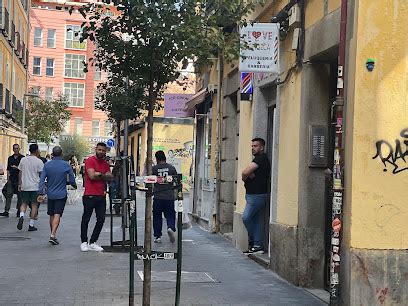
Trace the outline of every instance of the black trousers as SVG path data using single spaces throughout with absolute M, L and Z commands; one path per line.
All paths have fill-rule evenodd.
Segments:
M 88 225 L 94 209 L 95 210 L 96 218 L 96 222 L 91 238 L 89 242 L 94 243 L 98 240 L 99 236 L 104 224 L 105 219 L 106 203 L 106 196 L 83 196 L 83 207 L 84 207 L 81 224 L 81 242 L 88 242 Z

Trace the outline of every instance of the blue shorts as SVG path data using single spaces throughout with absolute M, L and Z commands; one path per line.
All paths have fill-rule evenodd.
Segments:
M 65 206 L 67 199 L 67 197 L 66 197 L 62 199 L 48 199 L 47 212 L 48 215 L 53 216 L 54 214 L 58 214 L 61 216 L 62 216 Z

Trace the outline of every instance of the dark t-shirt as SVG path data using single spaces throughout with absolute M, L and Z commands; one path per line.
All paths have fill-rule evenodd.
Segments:
M 264 194 L 268 193 L 268 188 L 270 177 L 270 168 L 271 168 L 269 160 L 265 153 L 260 153 L 254 157 L 253 162 L 257 164 L 258 168 L 254 172 L 255 177 L 251 179 L 252 178 L 247 178 L 245 181 L 246 194 Z
M 13 184 L 18 184 L 18 180 L 19 172 L 18 168 L 17 168 L 21 160 L 24 156 L 20 154 L 15 158 L 14 155 L 12 155 L 8 158 L 7 169 L 9 171 L 10 175 L 10 180 L 12 183 Z M 11 167 L 14 166 L 16 167 Z
M 160 184 L 156 183 L 154 187 L 154 199 L 170 200 L 175 201 L 174 190 L 172 187 L 172 184 Z M 170 164 L 166 163 L 162 164 L 158 164 L 152 167 L 152 174 L 155 175 L 159 176 L 164 177 L 168 175 L 176 175 L 177 173 L 175 167 Z

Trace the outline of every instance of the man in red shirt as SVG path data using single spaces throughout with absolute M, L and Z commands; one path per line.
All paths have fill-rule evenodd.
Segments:
M 103 248 L 96 244 L 103 226 L 105 220 L 106 202 L 106 181 L 113 179 L 109 165 L 106 160 L 106 144 L 101 142 L 96 145 L 96 154 L 85 161 L 84 181 L 85 189 L 83 199 L 83 203 L 84 209 L 81 224 L 81 240 L 82 242 L 80 247 L 81 251 L 103 251 Z M 95 209 L 96 219 L 96 224 L 88 245 L 88 225 L 93 212 Z

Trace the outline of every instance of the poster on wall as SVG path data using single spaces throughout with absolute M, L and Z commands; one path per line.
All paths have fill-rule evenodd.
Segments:
M 176 168 L 177 172 L 182 174 L 183 180 L 183 191 L 188 192 L 190 188 L 193 147 L 193 125 L 179 124 L 172 124 L 154 123 L 153 140 L 153 154 L 160 150 L 164 151 L 167 158 L 167 162 L 171 164 Z
M 277 23 L 255 23 L 252 25 L 250 24 L 240 29 L 240 34 L 241 40 L 239 70 L 242 72 L 259 72 L 278 73 L 279 47 L 279 27 Z
M 168 93 L 164 94 L 164 116 L 167 117 L 179 117 L 177 118 L 193 117 L 194 115 L 194 111 L 192 110 L 187 110 L 186 108 L 186 104 L 193 95 L 194 94 L 179 94 Z

